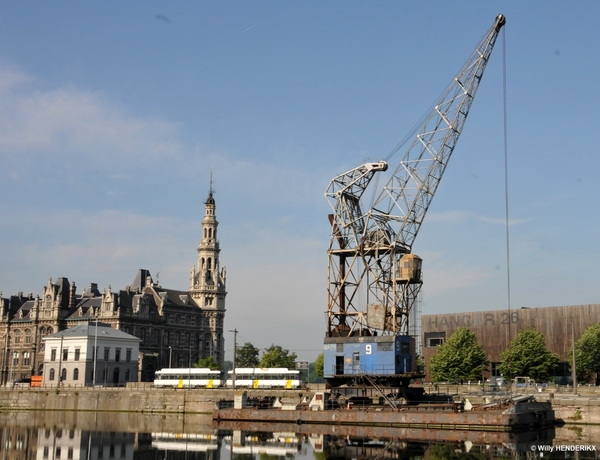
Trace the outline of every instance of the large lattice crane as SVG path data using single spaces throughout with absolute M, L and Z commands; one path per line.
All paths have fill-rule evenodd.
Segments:
M 353 375 L 367 373 L 396 374 L 409 372 L 414 366 L 414 342 L 409 339 L 409 318 L 421 287 L 421 259 L 411 253 L 413 244 L 461 133 L 499 32 L 505 23 L 505 17 L 500 14 L 467 61 L 424 120 L 408 149 L 381 190 L 372 194 L 373 202 L 365 204 L 365 193 L 374 178 L 388 170 L 388 161 L 401 147 L 395 148 L 385 161 L 366 163 L 336 177 L 330 183 L 325 194 L 333 210 L 329 217 L 332 229 L 328 255 L 329 263 L 327 325 L 325 344 L 325 376 Z M 389 359 L 375 350 L 394 352 Z

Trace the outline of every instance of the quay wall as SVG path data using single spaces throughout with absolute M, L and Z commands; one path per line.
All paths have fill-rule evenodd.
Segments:
M 41 411 L 89 411 L 155 413 L 184 413 L 207 414 L 212 413 L 216 402 L 222 399 L 233 400 L 235 394 L 234 390 L 220 389 L 196 389 L 192 390 L 174 389 L 157 389 L 151 386 L 145 388 L 141 386 L 130 388 L 102 388 L 50 389 L 42 388 L 0 389 L 0 411 L 26 411 L 30 410 Z M 248 397 L 275 396 L 287 401 L 299 403 L 304 396 L 313 395 L 308 390 L 247 390 Z
M 211 414 L 217 401 L 222 399 L 233 400 L 235 391 L 226 389 L 199 389 L 193 390 L 171 389 L 157 389 L 150 385 L 138 385 L 133 387 L 119 388 L 98 388 L 54 389 L 38 388 L 0 389 L 0 411 L 58 411 L 81 412 L 125 412 L 155 414 Z M 552 402 L 556 420 L 561 420 L 570 425 L 600 425 L 600 396 L 595 392 L 596 386 L 593 391 L 589 389 L 586 393 L 577 395 L 544 392 L 535 394 L 536 399 L 541 401 L 548 400 Z M 306 390 L 248 390 L 248 397 L 276 396 L 286 402 L 299 403 L 305 397 L 312 397 L 315 390 L 323 390 L 317 387 Z M 467 397 L 474 404 L 486 402 L 484 397 L 478 397 L 459 390 L 450 392 L 455 398 Z

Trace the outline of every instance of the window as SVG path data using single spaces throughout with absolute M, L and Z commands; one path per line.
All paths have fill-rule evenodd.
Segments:
M 14 342 L 15 344 L 19 344 L 21 342 L 21 338 L 20 336 L 21 332 L 18 330 L 17 329 L 14 333 Z
M 446 332 L 426 332 L 424 335 L 426 347 L 436 347 L 445 343 L 446 337 Z
M 17 366 L 19 363 L 19 352 L 13 352 L 13 366 Z
M 68 348 L 63 348 L 62 353 L 62 359 L 63 361 L 67 361 L 68 359 Z
M 56 361 L 57 348 L 53 348 L 51 349 L 51 353 L 50 360 L 52 361 Z
M 79 369 L 77 368 L 76 367 L 73 371 L 73 380 L 76 381 L 78 380 L 79 376 Z
M 126 362 L 131 362 L 132 349 L 131 348 L 127 348 L 126 351 Z
M 130 369 L 126 369 L 125 376 L 125 381 L 129 381 L 130 379 Z
M 110 348 L 106 347 L 104 347 L 104 361 L 108 363 L 109 357 Z
M 63 368 L 61 372 L 61 381 L 63 381 L 67 379 L 67 369 L 65 368 Z
M 49 380 L 52 381 L 55 379 L 55 370 L 53 367 L 51 370 L 50 368 L 49 376 Z
M 116 348 L 115 351 L 115 362 L 120 362 L 121 348 Z
M 29 344 L 30 343 L 32 342 L 31 331 L 30 329 L 26 329 L 25 332 L 25 343 Z
M 23 364 L 24 366 L 28 366 L 31 364 L 30 353 L 31 352 L 24 352 L 23 355 Z
M 67 458 L 69 459 L 73 459 L 73 448 L 71 447 L 69 448 L 68 449 Z
M 75 361 L 79 361 L 80 357 L 80 348 L 76 348 L 74 354 L 74 359 Z

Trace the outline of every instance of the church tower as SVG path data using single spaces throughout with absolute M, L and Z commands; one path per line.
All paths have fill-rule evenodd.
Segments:
M 217 237 L 217 230 L 218 224 L 215 213 L 215 201 L 213 197 L 212 178 L 208 197 L 205 203 L 205 212 L 202 224 L 202 237 L 198 246 L 198 260 L 197 265 L 192 267 L 190 277 L 190 294 L 198 306 L 204 311 L 203 338 L 201 350 L 202 358 L 212 356 L 217 362 L 224 364 L 224 341 L 223 330 L 225 310 L 226 282 L 226 269 L 220 267 L 219 258 L 220 249 Z

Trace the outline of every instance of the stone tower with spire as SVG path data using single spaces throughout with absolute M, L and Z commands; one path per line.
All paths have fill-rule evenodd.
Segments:
M 226 269 L 220 267 L 219 258 L 220 249 L 217 237 L 217 230 L 218 224 L 215 213 L 216 208 L 213 196 L 214 192 L 212 185 L 212 173 L 209 194 L 205 203 L 205 212 L 202 224 L 202 237 L 197 248 L 198 256 L 197 264 L 192 267 L 190 277 L 190 294 L 196 303 L 204 312 L 204 333 L 203 342 L 204 358 L 211 356 L 220 363 L 224 363 L 224 339 L 223 332 L 225 309 L 226 283 Z

